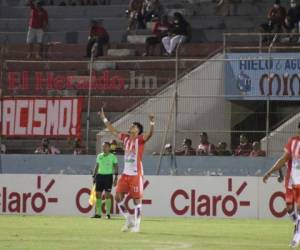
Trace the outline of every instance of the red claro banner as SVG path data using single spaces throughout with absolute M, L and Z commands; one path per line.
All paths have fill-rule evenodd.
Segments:
M 34 136 L 57 137 L 81 137 L 81 114 L 83 106 L 83 98 L 63 97 L 4 97 L 0 103 L 0 126 L 2 135 L 8 137 L 29 137 Z

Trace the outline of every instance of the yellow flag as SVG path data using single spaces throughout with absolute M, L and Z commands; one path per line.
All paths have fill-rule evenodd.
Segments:
M 89 204 L 92 206 L 94 206 L 96 202 L 96 188 L 95 184 L 94 184 L 91 190 L 89 198 Z

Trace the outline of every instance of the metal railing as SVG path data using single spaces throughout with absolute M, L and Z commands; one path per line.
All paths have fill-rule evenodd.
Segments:
M 249 33 L 244 32 L 240 33 L 223 33 L 223 51 L 224 53 L 228 52 L 241 51 L 247 52 L 245 51 L 259 52 L 268 51 L 269 45 L 275 35 L 275 33 L 261 33 L 257 32 Z M 292 37 L 300 37 L 300 33 L 277 33 L 278 39 L 277 44 L 274 44 L 273 48 L 278 50 L 282 50 L 291 51 L 300 49 L 300 44 L 295 42 L 288 44 L 288 42 L 280 42 L 281 38 Z M 237 41 L 232 38 L 236 38 L 243 39 L 250 38 L 250 41 L 245 40 L 241 40 Z

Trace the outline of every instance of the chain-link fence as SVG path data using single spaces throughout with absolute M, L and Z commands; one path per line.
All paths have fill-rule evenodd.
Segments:
M 64 153 L 73 153 L 75 137 L 81 138 L 85 153 L 93 154 L 102 141 L 113 139 L 105 129 L 97 114 L 103 106 L 109 120 L 121 131 L 127 131 L 132 121 L 140 121 L 148 129 L 148 113 L 153 112 L 156 117 L 155 135 L 146 148 L 148 154 L 166 152 L 165 145 L 170 144 L 174 150 L 182 150 L 183 139 L 191 139 L 193 148 L 201 155 L 201 144 L 208 143 L 203 140 L 203 132 L 207 133 L 209 142 L 216 148 L 207 154 L 215 155 L 222 154 L 221 149 L 229 155 L 236 154 L 240 144 L 241 135 L 245 135 L 246 139 L 242 138 L 242 145 L 246 140 L 251 145 L 255 142 L 259 142 L 266 155 L 278 155 L 289 136 L 295 133 L 299 119 L 300 78 L 298 73 L 300 58 L 299 54 L 241 53 L 229 53 L 224 55 L 219 54 L 208 60 L 192 59 L 179 59 L 176 64 L 176 58 L 136 60 L 95 60 L 91 66 L 90 61 L 44 61 L 4 60 L 1 65 L 2 101 L 2 144 L 6 145 L 7 153 L 33 153 L 43 137 L 50 138 L 50 142 Z

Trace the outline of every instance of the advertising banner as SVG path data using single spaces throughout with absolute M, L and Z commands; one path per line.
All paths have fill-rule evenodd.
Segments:
M 83 98 L 77 98 L 61 97 L 56 98 L 42 97 L 20 97 L 14 98 L 11 97 L 7 98 L 3 98 L 0 104 L 0 118 L 2 135 L 9 137 L 30 137 L 35 136 L 58 137 L 80 137 L 81 129 L 81 115 L 83 103 Z
M 300 76 L 299 72 L 300 68 L 300 53 L 274 53 L 270 54 L 266 53 L 228 53 L 226 56 L 224 82 L 225 80 L 225 93 L 228 99 L 235 100 L 265 100 L 269 97 L 272 100 L 277 100 L 294 101 L 300 99 Z
M 144 178 L 143 216 L 166 217 L 222 218 L 282 218 L 286 216 L 285 208 L 283 184 L 278 183 L 275 178 L 271 178 L 265 185 L 259 177 L 190 177 L 168 176 L 148 176 Z M 0 214 L 60 215 L 67 215 L 90 216 L 94 213 L 94 208 L 89 205 L 88 201 L 92 180 L 91 176 L 52 175 L 5 175 L 0 175 Z M 112 202 L 112 214 L 118 214 L 119 212 L 114 201 L 114 189 L 111 196 Z M 125 198 L 130 212 L 134 213 L 132 200 L 129 196 Z

